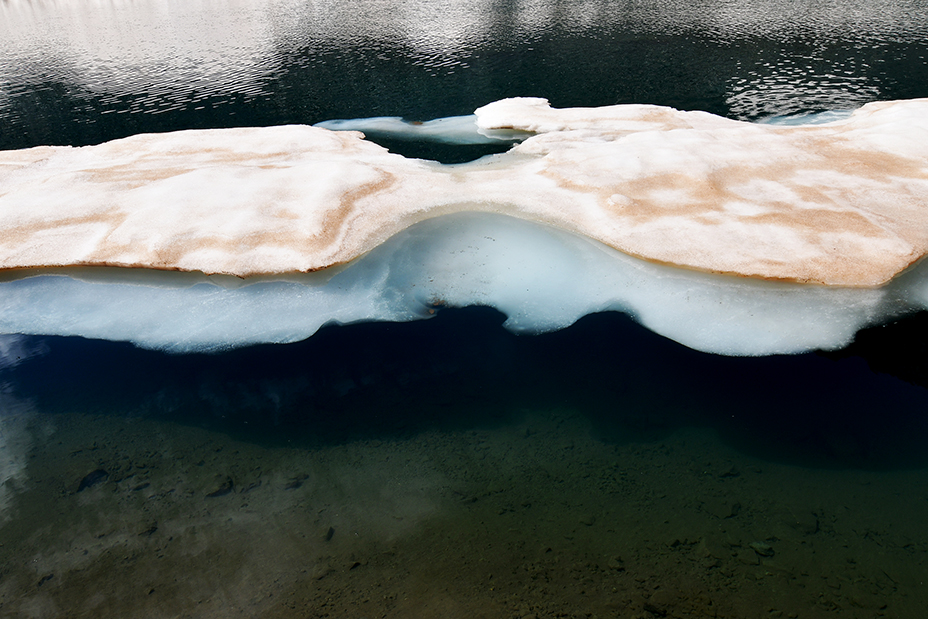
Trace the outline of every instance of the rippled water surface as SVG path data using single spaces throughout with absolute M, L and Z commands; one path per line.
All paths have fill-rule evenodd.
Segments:
M 86 144 L 134 133 L 196 127 L 313 123 L 332 118 L 397 115 L 419 120 L 468 113 L 487 102 L 509 96 L 544 96 L 557 106 L 584 106 L 647 102 L 708 111 L 742 119 L 857 106 L 873 100 L 928 96 L 928 4 L 924 0 L 848 2 L 771 0 L 521 1 L 464 0 L 456 2 L 386 0 L 313 2 L 292 0 L 98 2 L 4 0 L 0 5 L 0 115 L 3 149 L 50 143 Z

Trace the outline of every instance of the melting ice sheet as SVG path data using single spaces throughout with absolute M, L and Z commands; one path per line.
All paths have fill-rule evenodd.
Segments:
M 466 116 L 412 124 L 392 117 L 329 122 L 324 125 L 192 131 L 135 136 L 85 148 L 44 147 L 0 153 L 0 334 L 0 362 L 7 364 L 31 350 L 15 334 L 57 334 L 130 341 L 144 347 L 187 352 L 306 339 L 325 323 L 410 320 L 429 316 L 447 306 L 488 305 L 507 314 L 506 328 L 530 334 L 562 328 L 591 312 L 623 310 L 652 330 L 695 349 L 730 355 L 760 355 L 842 347 L 861 327 L 928 307 L 928 269 L 909 267 L 928 253 L 928 99 L 875 103 L 816 126 L 759 125 L 650 105 L 554 109 L 544 99 L 518 98 L 491 103 Z M 525 138 L 507 152 L 455 167 L 400 156 L 364 139 L 357 129 L 389 136 L 471 143 Z
M 292 342 L 311 336 L 322 324 L 377 320 L 404 321 L 428 317 L 448 306 L 489 305 L 508 315 L 504 327 L 518 333 L 535 333 L 564 328 L 588 313 L 610 310 L 624 311 L 652 330 L 695 349 L 730 355 L 760 355 L 842 347 L 860 327 L 928 304 L 928 276 L 914 270 L 878 289 L 830 287 L 771 282 L 703 273 L 640 261 L 588 238 L 545 225 L 489 213 L 459 213 L 425 221 L 408 228 L 363 257 L 338 270 L 258 280 L 129 269 L 97 268 L 8 279 L 0 284 L 0 332 L 69 335 L 131 341 L 140 346 L 176 352 L 211 351 L 257 343 Z
M 304 126 L 203 130 L 139 135 L 83 148 L 41 147 L 0 153 L 0 269 L 114 266 L 251 276 L 315 271 L 354 261 L 412 224 L 450 213 L 477 211 L 514 216 L 581 234 L 633 256 L 701 271 L 841 286 L 882 286 L 928 252 L 928 99 L 872 103 L 835 122 L 812 126 L 759 125 L 652 105 L 554 109 L 542 98 L 500 100 L 475 110 L 476 119 L 445 119 L 415 126 L 384 118 L 353 121 L 388 133 L 460 139 L 518 132 L 531 135 L 505 153 L 455 166 L 404 157 L 363 139 L 362 133 Z

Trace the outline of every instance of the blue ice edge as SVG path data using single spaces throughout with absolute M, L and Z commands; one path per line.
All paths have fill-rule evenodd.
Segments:
M 287 343 L 309 338 L 324 324 L 370 321 L 407 321 L 429 318 L 444 307 L 491 306 L 508 316 L 503 326 L 515 333 L 535 334 L 566 328 L 584 315 L 611 310 L 627 313 L 647 328 L 696 350 L 727 355 L 765 355 L 842 348 L 860 328 L 928 307 L 928 270 L 915 267 L 881 288 L 846 288 L 765 281 L 697 272 L 636 259 L 583 236 L 548 226 L 497 214 L 461 213 L 429 219 L 406 229 L 366 255 L 341 267 L 315 273 L 258 279 L 114 268 L 69 269 L 67 274 L 8 274 L 0 284 L 0 333 L 77 336 L 131 342 L 141 347 L 177 353 L 211 352 L 262 343 Z M 7 335 L 0 346 L 14 351 L 18 335 Z

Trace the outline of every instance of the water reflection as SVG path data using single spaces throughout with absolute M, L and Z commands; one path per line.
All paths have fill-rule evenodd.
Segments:
M 105 108 L 101 111 L 160 113 L 203 102 L 207 96 L 231 93 L 251 97 L 269 94 L 261 88 L 263 80 L 280 70 L 267 7 L 259 3 L 230 0 L 218 7 L 212 2 L 106 2 L 84 3 L 58 2 L 42 3 L 16 2 L 0 4 L 0 39 L 6 52 L 0 63 L 0 83 L 4 84 L 0 106 L 7 107 L 10 99 L 36 89 L 48 89 L 51 82 L 66 85 L 67 94 L 86 99 L 95 98 L 94 105 Z M 104 109 L 113 104 L 121 109 Z
M 813 57 L 803 58 L 781 57 L 773 61 L 759 59 L 753 64 L 743 68 L 744 72 L 731 80 L 729 93 L 726 100 L 731 115 L 738 118 L 753 119 L 774 116 L 794 115 L 817 111 L 856 109 L 868 102 L 881 99 L 881 90 L 878 84 L 861 74 L 859 68 L 852 65 L 855 59 L 842 63 L 831 63 L 824 59 Z
M 857 106 L 869 100 L 928 95 L 926 52 L 928 2 L 871 0 L 848 8 L 845 3 L 802 0 L 701 1 L 663 0 L 638 1 L 474 0 L 452 3 L 390 0 L 303 2 L 299 0 L 226 0 L 222 2 L 30 2 L 7 0 L 0 5 L 0 120 L 5 124 L 0 149 L 47 143 L 91 143 L 139 132 L 204 127 L 316 122 L 332 118 L 402 115 L 419 120 L 467 113 L 489 101 L 513 95 L 546 96 L 557 106 L 651 102 L 751 119 L 793 112 Z

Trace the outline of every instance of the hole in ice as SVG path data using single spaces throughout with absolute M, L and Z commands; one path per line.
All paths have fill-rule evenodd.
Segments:
M 422 122 L 405 120 L 399 117 L 380 117 L 332 120 L 320 122 L 314 126 L 336 131 L 359 131 L 365 134 L 365 138 L 405 157 L 434 160 L 446 164 L 464 163 L 488 155 L 505 152 L 514 144 L 528 137 L 532 133 L 509 130 L 488 130 L 478 128 L 475 115 L 440 118 Z

